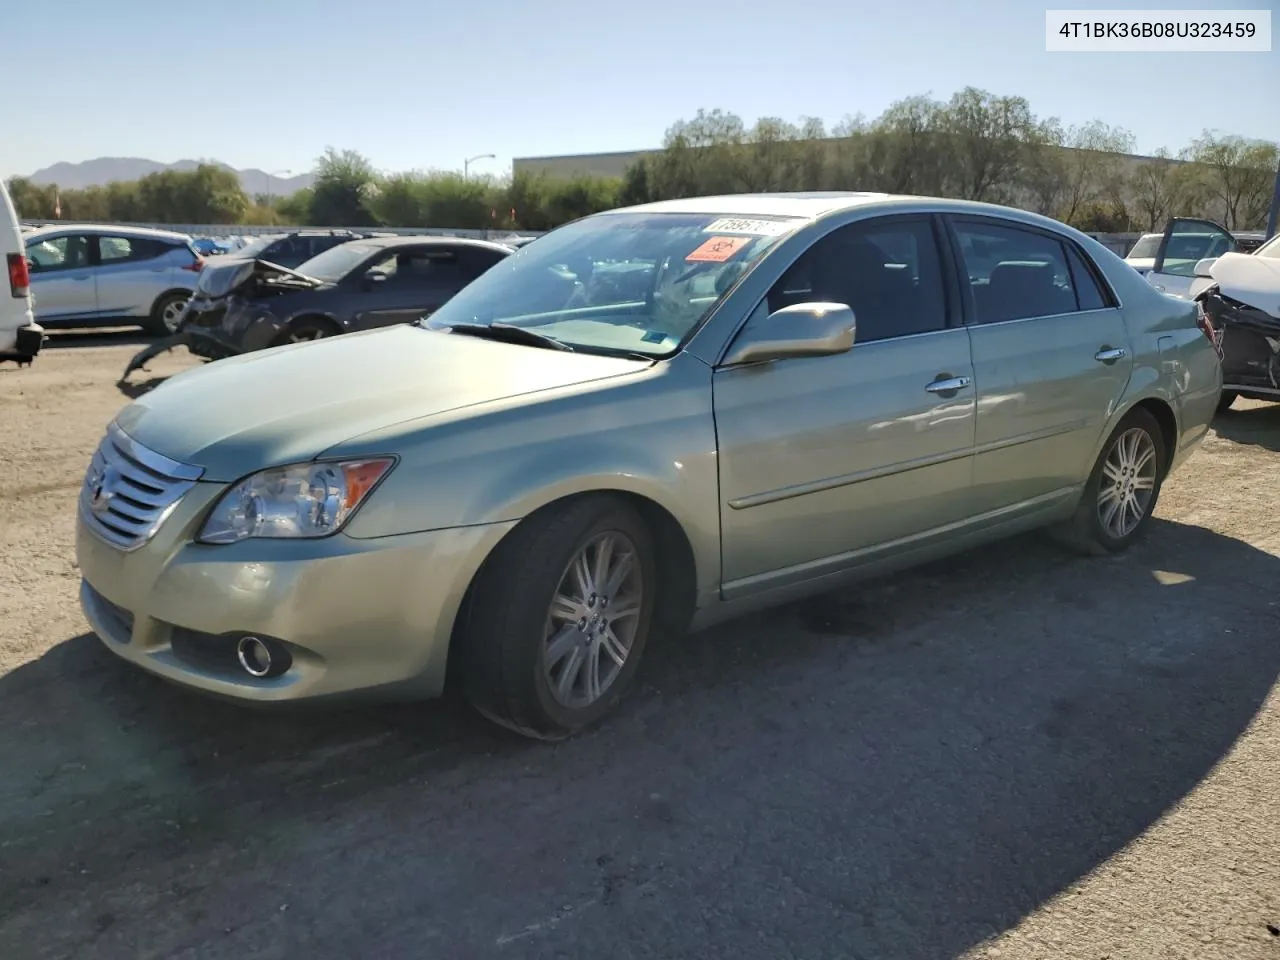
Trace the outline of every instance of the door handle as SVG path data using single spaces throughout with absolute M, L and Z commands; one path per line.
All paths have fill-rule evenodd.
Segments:
M 970 377 L 963 376 L 938 379 L 928 384 L 925 389 L 929 392 L 939 394 L 956 392 L 969 386 L 972 382 Z
M 1095 359 L 1100 362 L 1109 364 L 1121 359 L 1127 355 L 1127 351 L 1122 348 L 1104 348 L 1095 354 Z

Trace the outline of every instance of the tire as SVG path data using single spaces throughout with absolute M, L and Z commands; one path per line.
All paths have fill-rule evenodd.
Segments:
M 1234 391 L 1224 390 L 1222 391 L 1215 411 L 1216 415 L 1226 414 L 1240 395 Z
M 190 293 L 185 292 L 164 294 L 154 304 L 150 315 L 147 321 L 143 326 L 146 331 L 154 336 L 163 337 L 172 335 L 175 331 L 177 321 L 181 314 L 183 307 L 190 298 Z
M 301 317 L 292 322 L 287 329 L 278 336 L 272 346 L 278 346 L 294 343 L 307 342 L 337 335 L 342 332 L 336 324 L 326 318 L 318 317 Z
M 1104 444 L 1084 489 L 1080 502 L 1072 519 L 1053 531 L 1059 541 L 1087 555 L 1103 556 L 1124 551 L 1142 535 L 1154 512 L 1168 467 L 1168 456 L 1160 427 L 1154 416 L 1144 409 L 1136 408 L 1124 417 Z M 1110 511 L 1115 499 L 1114 494 L 1102 499 L 1108 490 L 1124 489 L 1124 483 L 1132 483 L 1129 507 L 1125 508 L 1125 523 L 1121 525 Z M 1131 517 L 1133 506 L 1141 507 L 1141 514 L 1134 524 Z M 1104 522 L 1110 513 L 1111 524 Z M 1117 472 L 1120 479 L 1112 479 Z
M 655 540 L 637 512 L 616 497 L 595 494 L 527 518 L 502 541 L 478 574 L 463 610 L 458 655 L 466 698 L 486 718 L 530 738 L 560 740 L 600 720 L 624 696 L 632 681 L 651 630 L 659 587 Z M 590 581 L 583 590 L 573 567 L 583 557 L 593 567 L 600 545 L 607 541 L 614 547 L 608 554 L 615 559 L 630 554 L 632 562 L 610 596 L 603 590 L 593 606 Z M 593 675 L 597 686 L 595 698 L 587 684 Z M 556 595 L 563 596 L 558 612 L 552 609 Z

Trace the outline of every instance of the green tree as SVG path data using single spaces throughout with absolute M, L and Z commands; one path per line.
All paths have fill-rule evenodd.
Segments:
M 371 163 L 363 155 L 353 150 L 338 151 L 330 146 L 318 160 L 309 200 L 309 223 L 343 227 L 368 226 L 379 225 L 373 210 L 379 191 L 378 177 Z

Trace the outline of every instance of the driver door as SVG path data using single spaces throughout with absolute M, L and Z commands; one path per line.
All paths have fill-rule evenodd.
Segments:
M 1194 218 L 1174 218 L 1169 221 L 1162 237 L 1152 269 L 1147 275 L 1148 282 L 1159 291 L 1185 299 L 1192 297 L 1207 285 L 1207 281 L 1198 281 L 1195 272 L 1196 263 L 1205 258 L 1215 258 L 1236 249 L 1236 240 L 1225 227 L 1212 221 Z
M 376 280 L 360 279 L 365 285 L 365 296 L 355 316 L 355 328 L 363 329 L 411 322 L 434 312 L 463 286 L 462 266 L 456 249 L 438 246 L 401 248 L 368 268 L 368 273 L 384 275 L 385 279 Z
M 857 327 L 853 349 L 841 354 L 717 368 L 713 375 L 713 397 L 720 459 L 723 589 L 725 599 L 810 581 L 918 547 L 923 536 L 969 517 L 975 428 L 975 387 L 969 337 L 945 295 L 937 222 L 927 216 L 877 218 L 840 228 L 817 241 L 778 282 L 747 324 L 769 322 L 769 312 L 800 302 L 844 302 L 854 310 Z

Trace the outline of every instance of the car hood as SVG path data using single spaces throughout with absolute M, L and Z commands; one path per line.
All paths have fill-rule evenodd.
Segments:
M 1271 316 L 1280 318 L 1280 259 L 1237 253 L 1227 253 L 1219 257 L 1209 271 L 1222 293 L 1227 296 L 1256 308 Z
M 203 467 L 205 480 L 228 482 L 265 467 L 312 459 L 336 444 L 368 432 L 463 408 L 641 371 L 651 366 L 650 362 L 543 349 L 402 325 L 258 352 L 219 361 L 181 373 L 125 408 L 116 421 L 136 441 L 173 459 Z
M 1154 265 L 1154 258 L 1128 258 L 1124 261 L 1138 272 L 1144 274 L 1151 271 Z
M 207 258 L 201 270 L 195 292 L 195 296 L 213 299 L 223 297 L 245 288 L 250 282 L 271 283 L 295 289 L 315 289 L 325 285 L 325 282 L 263 259 Z

